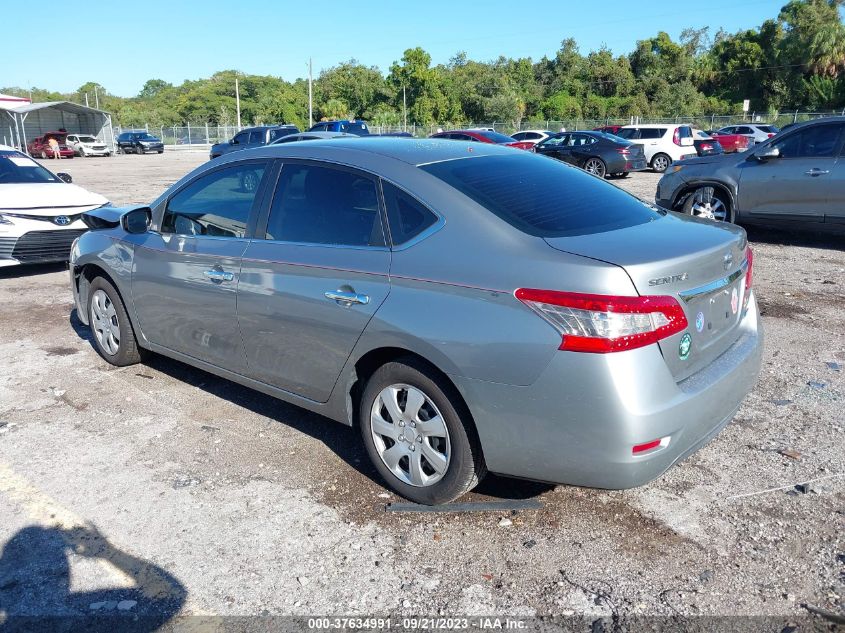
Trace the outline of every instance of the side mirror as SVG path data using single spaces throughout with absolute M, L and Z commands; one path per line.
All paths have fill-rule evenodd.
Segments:
M 229 144 L 233 145 L 236 144 L 240 144 L 238 143 L 240 142 L 233 138 L 229 142 Z
M 686 147 L 694 146 L 694 139 L 690 137 L 684 137 L 680 139 L 681 146 Z
M 56 174 L 59 179 L 66 183 L 72 183 L 73 180 L 70 174 L 62 172 Z
M 754 156 L 757 160 L 764 162 L 772 159 L 776 159 L 781 157 L 780 150 L 776 147 L 772 146 L 768 146 L 760 151 L 755 153 Z
M 130 211 L 124 214 L 120 220 L 122 228 L 128 233 L 133 234 L 142 234 L 147 232 L 151 223 L 152 215 L 152 210 L 148 207 L 142 207 Z

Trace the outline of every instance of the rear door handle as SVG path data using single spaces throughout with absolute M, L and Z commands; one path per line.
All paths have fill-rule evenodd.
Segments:
M 234 276 L 232 272 L 216 269 L 204 271 L 204 275 L 212 281 L 217 282 L 229 282 L 233 280 Z
M 324 295 L 327 299 L 333 300 L 340 304 L 347 305 L 357 304 L 364 305 L 369 304 L 369 296 L 352 292 L 341 291 L 333 291 L 325 292 Z
M 831 172 L 828 170 L 823 170 L 816 168 L 815 168 L 805 172 L 805 174 L 813 177 L 821 175 L 829 174 Z

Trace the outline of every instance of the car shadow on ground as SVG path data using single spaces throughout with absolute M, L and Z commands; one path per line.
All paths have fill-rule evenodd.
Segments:
M 285 425 L 319 440 L 349 466 L 368 478 L 373 483 L 383 489 L 385 483 L 372 465 L 359 437 L 359 431 L 318 414 L 314 413 L 180 362 L 153 353 L 144 364 L 179 381 L 193 385 L 211 395 L 223 399 L 257 414 Z M 553 485 L 490 475 L 472 493 L 473 498 L 480 497 L 505 500 L 526 499 L 535 497 L 554 488 Z M 70 325 L 78 336 L 89 343 L 94 351 L 96 350 L 90 328 L 81 323 L 75 309 L 70 314 Z
M 0 267 L 0 280 L 5 279 L 12 279 L 43 274 L 48 274 L 67 271 L 68 267 L 67 263 L 63 262 L 48 264 L 26 264 Z
M 158 630 L 179 612 L 186 599 L 187 591 L 176 578 L 163 569 L 116 548 L 92 525 L 69 528 L 32 525 L 19 530 L 3 547 L 0 557 L 0 611 L 4 616 L 0 621 L 0 633 L 24 631 L 125 631 L 141 633 Z M 106 564 L 131 581 L 131 586 L 71 591 L 71 561 L 90 558 Z
M 753 244 L 754 242 L 778 245 L 817 248 L 823 248 L 837 250 L 845 250 L 845 235 L 836 235 L 828 233 L 814 233 L 807 231 L 791 231 L 786 229 L 752 226 L 744 226 L 748 235 L 749 241 Z M 845 224 L 842 229 L 845 231 Z

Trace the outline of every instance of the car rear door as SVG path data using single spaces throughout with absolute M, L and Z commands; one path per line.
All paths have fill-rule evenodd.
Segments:
M 318 402 L 326 402 L 354 346 L 367 324 L 389 293 L 390 252 L 385 243 L 378 179 L 357 170 L 315 161 L 286 161 L 280 172 L 269 209 L 244 254 L 238 289 L 238 321 L 252 378 Z
M 741 214 L 752 220 L 799 220 L 805 222 L 824 222 L 826 213 L 842 197 L 841 180 L 837 181 L 835 170 L 843 127 L 843 123 L 830 123 L 800 128 L 755 150 L 742 166 L 737 205 Z M 762 160 L 753 158 L 769 147 L 778 149 L 781 157 Z
M 148 340 L 156 345 L 238 373 L 245 372 L 246 364 L 236 316 L 236 292 L 240 276 L 241 257 L 253 232 L 270 164 L 268 160 L 248 160 L 224 165 L 205 172 L 176 191 L 156 211 L 157 223 L 135 249 L 132 278 L 132 296 L 141 329 Z

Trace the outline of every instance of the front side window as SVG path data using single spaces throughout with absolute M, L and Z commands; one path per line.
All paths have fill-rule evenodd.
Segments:
M 238 144 L 243 144 L 248 142 L 249 132 L 241 132 L 234 137 L 233 141 Z
M 228 166 L 202 176 L 178 192 L 168 201 L 162 223 L 161 232 L 184 235 L 241 238 L 245 237 L 248 221 L 266 166 L 266 162 L 247 162 Z
M 266 239 L 290 242 L 360 247 L 385 245 L 380 215 L 376 185 L 372 179 L 352 171 L 316 165 L 291 163 L 284 166 L 281 172 L 271 208 L 266 231 Z
M 437 216 L 414 197 L 388 182 L 382 180 L 382 184 L 392 243 L 396 246 L 406 243 L 437 222 Z
M 779 150 L 781 158 L 812 158 L 833 157 L 837 148 L 843 125 L 839 124 L 819 125 L 803 129 L 787 136 L 772 146 Z
M 540 144 L 541 147 L 552 147 L 560 145 L 567 139 L 568 139 L 568 135 L 556 135 L 547 139 Z

